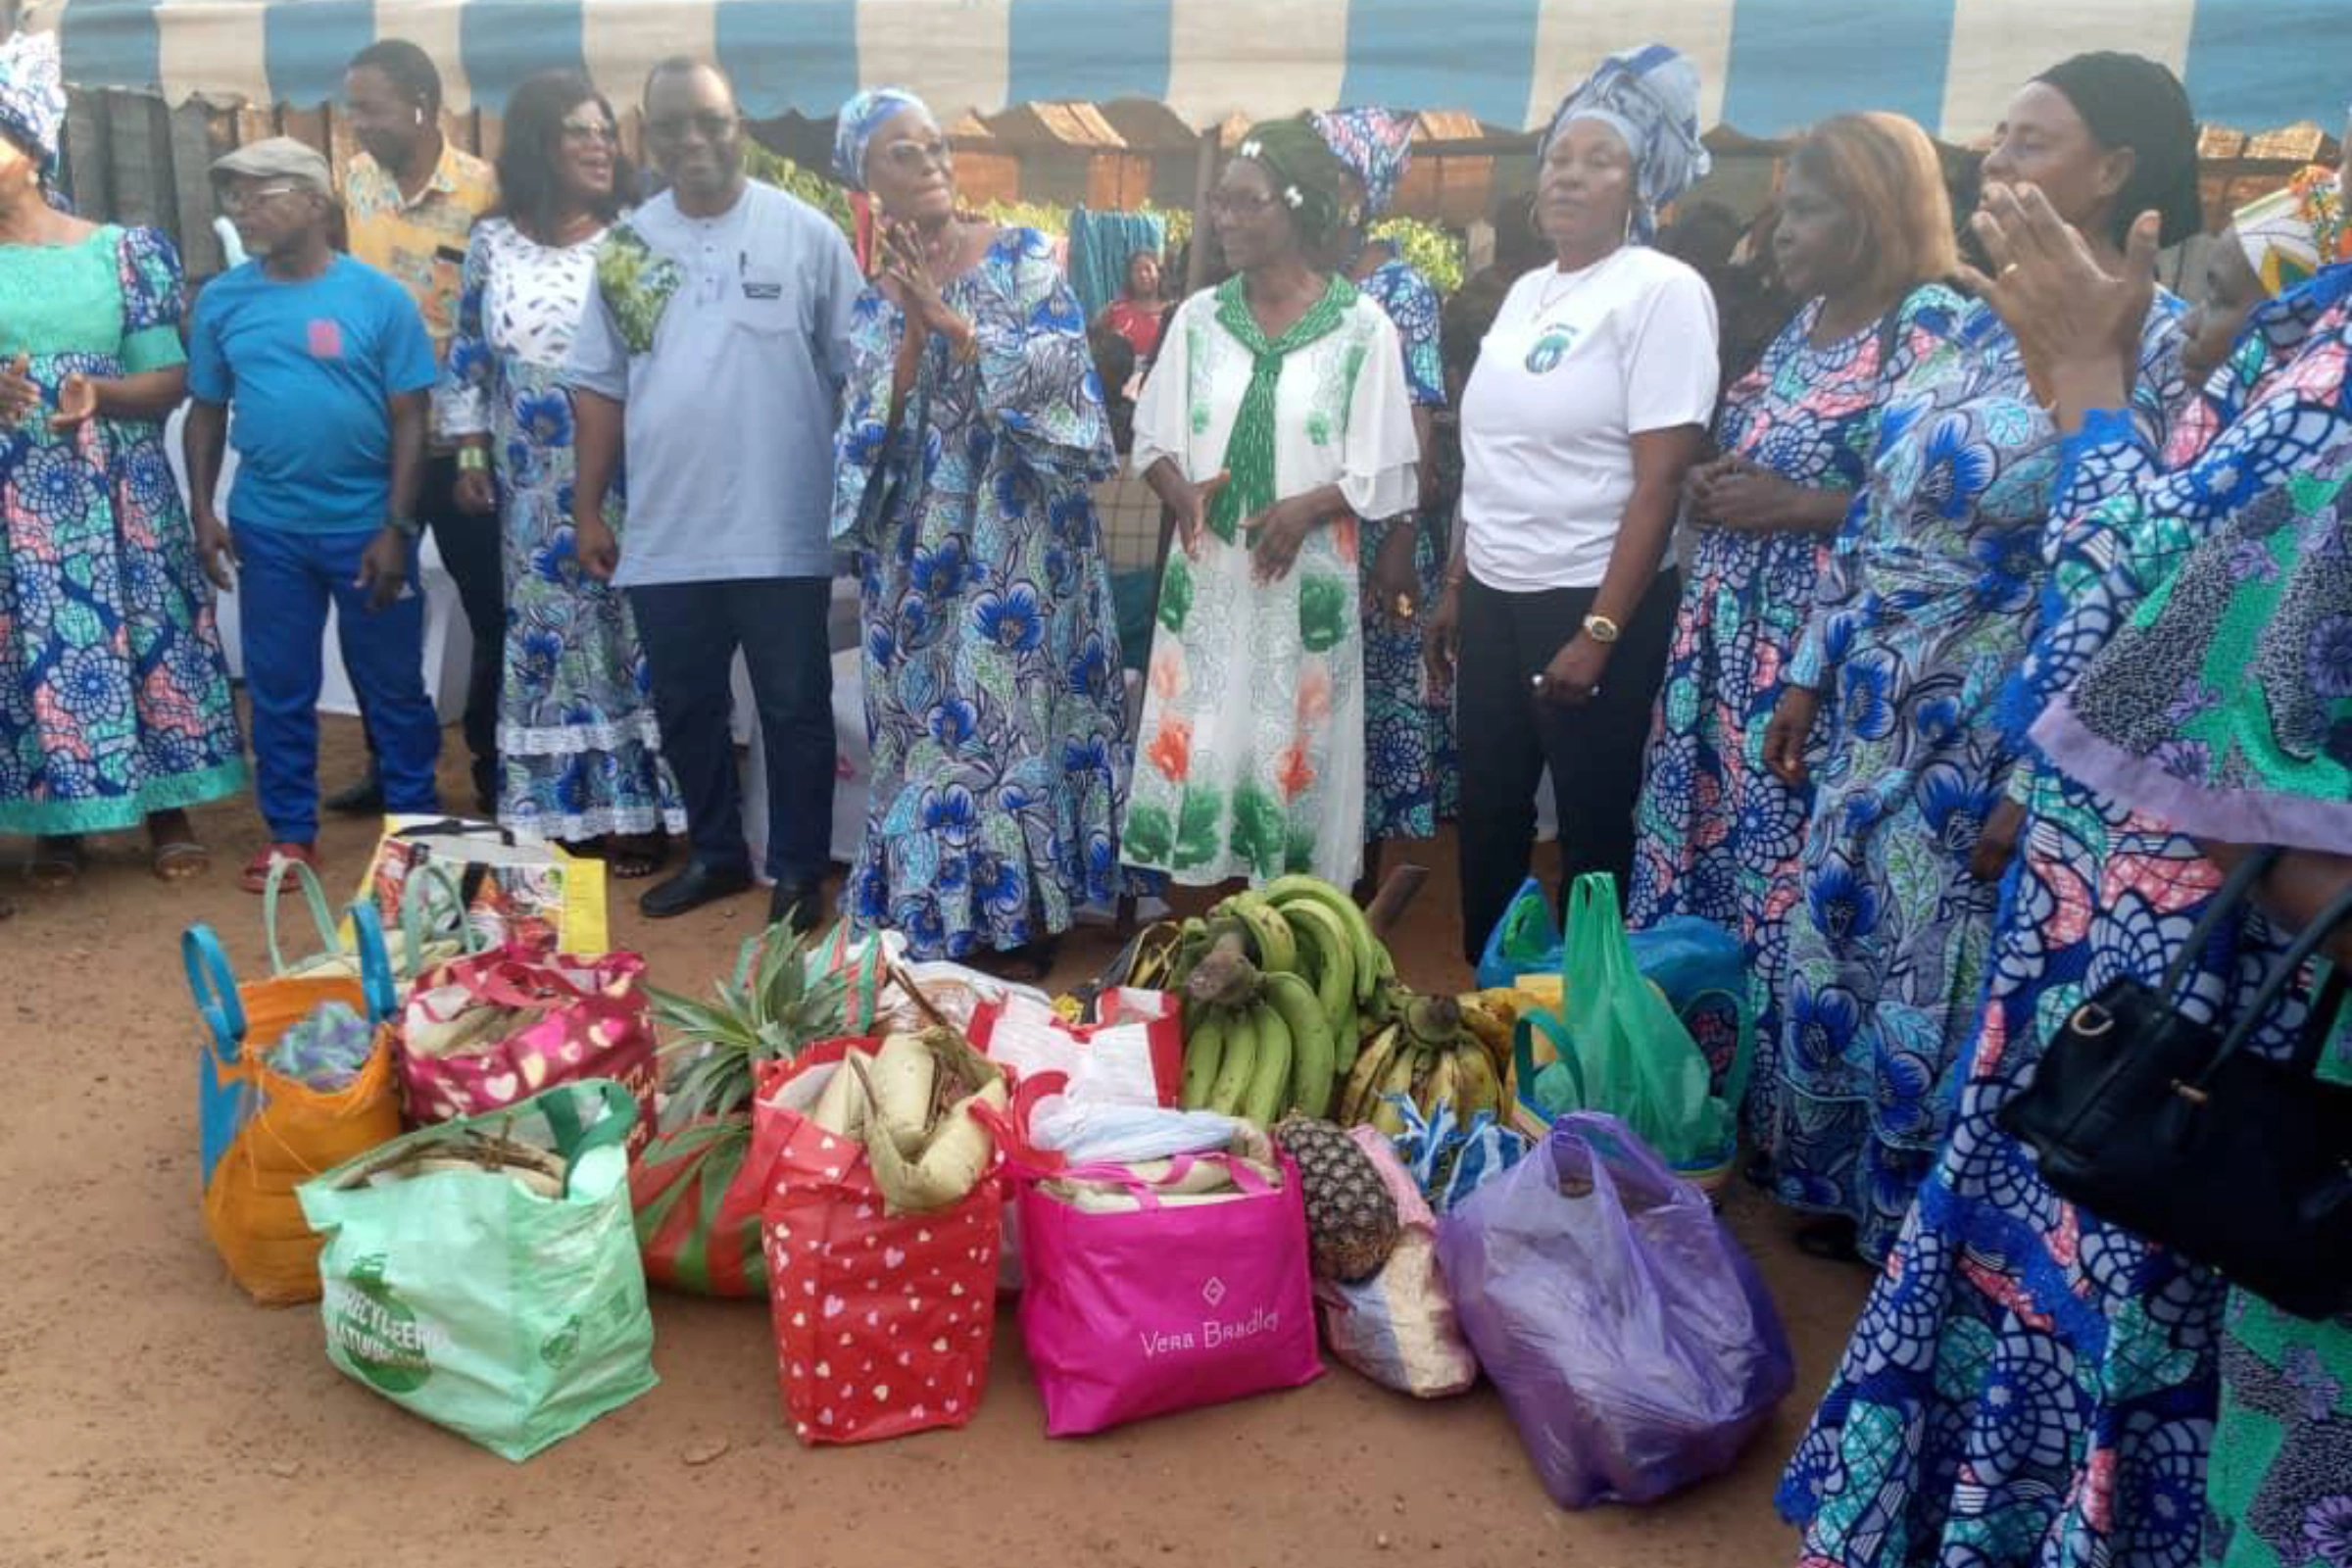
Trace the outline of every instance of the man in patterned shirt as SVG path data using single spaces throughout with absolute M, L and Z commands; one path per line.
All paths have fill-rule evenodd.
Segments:
M 439 362 L 454 332 L 468 234 L 476 219 L 498 202 L 496 178 L 489 165 L 449 143 L 440 129 L 442 87 L 437 70 L 421 48 L 404 39 L 383 39 L 359 52 L 346 68 L 345 94 L 349 123 L 362 148 L 347 164 L 343 179 L 350 254 L 398 280 L 416 301 Z M 473 643 L 464 724 L 478 804 L 487 814 L 497 808 L 497 720 L 504 642 L 505 601 L 497 516 L 468 514 L 454 502 L 458 465 L 487 454 L 461 455 L 435 432 L 417 500 L 418 517 L 430 528 L 441 560 L 457 586 Z M 367 778 L 328 799 L 328 808 L 370 815 L 383 808 L 373 765 Z

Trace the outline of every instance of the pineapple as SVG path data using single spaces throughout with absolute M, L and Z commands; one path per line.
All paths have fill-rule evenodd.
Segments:
M 795 938 L 787 923 L 779 923 L 744 942 L 732 980 L 716 983 L 714 1002 L 707 1003 L 650 987 L 655 1016 L 668 1034 L 661 1054 L 679 1060 L 667 1083 L 666 1125 L 744 1112 L 753 1097 L 759 1065 L 772 1059 L 795 1057 L 808 1043 L 847 1032 L 851 1000 L 848 976 L 837 972 L 810 978 L 818 940 L 813 934 Z
M 1314 1273 L 1345 1283 L 1368 1278 L 1383 1266 L 1398 1241 L 1400 1224 L 1396 1202 L 1376 1166 L 1345 1130 L 1332 1122 L 1294 1115 L 1277 1124 L 1271 1136 L 1298 1164 Z

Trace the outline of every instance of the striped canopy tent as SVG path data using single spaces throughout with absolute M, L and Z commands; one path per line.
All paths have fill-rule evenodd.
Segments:
M 711 58 L 728 67 L 752 115 L 825 118 L 858 85 L 894 81 L 919 90 L 942 114 L 992 113 L 1026 102 L 1147 100 L 1162 104 L 1194 127 L 1321 106 L 1365 104 L 1467 112 L 1493 127 L 1533 128 L 1604 52 L 1655 38 L 1688 52 L 1703 73 L 1707 123 L 1772 138 L 1834 112 L 1868 107 L 1908 113 L 1949 143 L 1983 139 L 2019 82 L 2079 49 L 2132 48 L 2180 71 L 2202 120 L 2252 130 L 2309 121 L 2337 129 L 2352 88 L 2352 0 L 1649 0 L 1636 7 L 1592 0 L 40 0 L 35 24 L 60 26 L 67 76 L 75 86 L 158 90 L 174 103 L 192 97 L 303 107 L 338 96 L 344 61 L 378 36 L 410 37 L 442 64 L 451 108 L 496 111 L 520 78 L 551 66 L 582 67 L 615 102 L 632 102 L 650 64 L 674 53 Z

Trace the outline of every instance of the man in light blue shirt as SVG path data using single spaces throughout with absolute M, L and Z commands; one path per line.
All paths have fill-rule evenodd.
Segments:
M 741 119 L 728 79 L 711 66 L 676 59 L 656 66 L 645 86 L 646 144 L 671 186 L 610 231 L 564 376 L 575 406 L 577 472 L 572 506 L 581 564 L 626 588 L 648 658 L 663 747 L 685 797 L 693 859 L 640 901 L 648 916 L 677 915 L 752 885 L 730 729 L 731 660 L 744 653 L 760 713 L 770 808 L 765 870 L 776 884 L 770 913 L 809 927 L 821 917 L 835 770 L 827 622 L 833 561 L 828 535 L 834 429 L 852 308 L 864 283 L 846 240 L 814 208 L 743 174 Z M 626 451 L 625 542 L 604 520 L 604 502 Z

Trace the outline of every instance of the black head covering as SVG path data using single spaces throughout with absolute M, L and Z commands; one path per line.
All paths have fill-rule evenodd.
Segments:
M 2197 131 L 2186 91 L 2174 72 L 2153 61 L 2128 53 L 2100 51 L 2076 55 L 2034 78 L 2066 96 L 2099 143 L 2110 150 L 2128 148 L 2135 154 L 2133 171 L 2115 200 L 2113 242 L 2121 246 L 2140 214 L 2153 210 L 2162 217 L 2161 244 L 2169 248 L 2202 229 L 2203 215 L 2198 183 Z

